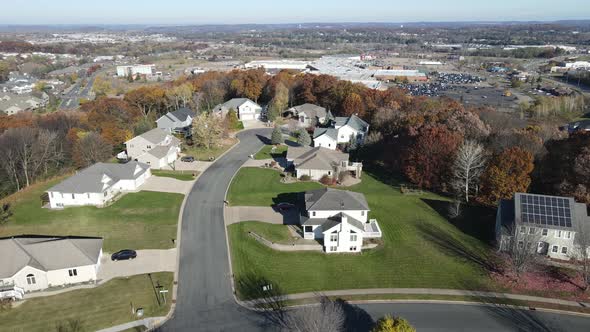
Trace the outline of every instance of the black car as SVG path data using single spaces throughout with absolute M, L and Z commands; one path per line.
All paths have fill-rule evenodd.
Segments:
M 183 156 L 181 159 L 182 162 L 194 162 L 195 160 L 196 159 L 192 156 Z
M 112 261 L 123 260 L 134 259 L 138 256 L 135 250 L 127 249 L 125 249 L 112 254 L 111 259 Z

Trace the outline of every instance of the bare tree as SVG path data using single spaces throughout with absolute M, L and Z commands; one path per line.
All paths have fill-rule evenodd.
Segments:
M 519 226 L 515 226 L 512 232 L 512 237 L 510 242 L 508 251 L 510 256 L 513 272 L 519 277 L 531 267 L 535 264 L 538 256 L 537 251 L 539 241 L 541 237 L 540 230 L 534 227 Z
M 576 258 L 579 263 L 580 267 L 580 273 L 583 280 L 584 281 L 585 291 L 590 291 L 590 225 L 587 223 L 579 223 L 575 237 L 575 242 L 576 246 L 574 251 Z
M 208 149 L 218 144 L 219 141 L 222 137 L 224 131 L 223 128 L 223 119 L 219 117 L 212 113 L 202 113 L 193 119 L 193 138 L 197 144 L 204 146 Z
M 466 202 L 469 202 L 469 196 L 473 189 L 477 184 L 482 173 L 486 162 L 484 154 L 484 147 L 479 143 L 472 140 L 467 140 L 459 147 L 454 164 L 453 180 L 451 184 L 454 189 L 464 197 Z
M 304 332 L 340 332 L 345 330 L 345 323 L 346 317 L 342 302 L 338 301 L 334 301 L 325 296 L 320 296 L 318 305 L 302 307 L 291 311 L 286 320 L 287 324 L 287 329 L 291 331 Z
M 113 147 L 109 144 L 96 132 L 92 132 L 77 141 L 74 147 L 74 161 L 78 167 L 86 167 L 98 162 L 104 161 L 112 156 Z

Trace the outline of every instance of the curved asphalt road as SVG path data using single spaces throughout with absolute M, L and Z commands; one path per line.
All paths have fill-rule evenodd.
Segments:
M 251 154 L 255 153 L 264 145 L 262 138 L 270 134 L 270 129 L 254 129 L 239 133 L 240 143 L 206 170 L 195 184 L 187 199 L 182 218 L 182 233 L 180 247 L 180 263 L 177 301 L 174 316 L 160 329 L 166 331 L 272 331 L 277 330 L 257 313 L 241 307 L 235 302 L 232 292 L 223 214 L 223 201 L 232 177 Z M 348 306 L 348 316 L 353 317 L 347 327 L 358 326 L 352 331 L 365 331 L 370 321 L 391 313 L 405 317 L 420 331 L 590 331 L 590 319 L 575 316 L 520 310 L 516 310 L 493 306 L 449 304 L 418 304 L 400 303 L 398 304 L 364 304 L 356 306 Z

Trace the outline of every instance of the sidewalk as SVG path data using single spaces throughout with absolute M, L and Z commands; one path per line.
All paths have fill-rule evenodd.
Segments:
M 137 327 L 143 326 L 149 329 L 153 328 L 157 326 L 167 317 L 149 317 L 143 319 L 126 323 L 97 331 L 98 332 L 116 332 L 128 330 Z
M 501 293 L 463 290 L 445 289 L 413 288 L 379 288 L 375 289 L 353 289 L 329 291 L 313 292 L 291 294 L 279 297 L 278 300 L 298 300 L 315 298 L 319 295 L 332 297 L 343 296 L 368 295 L 432 295 L 455 296 L 467 296 L 481 298 L 481 299 L 488 298 L 518 300 L 554 304 L 575 307 L 579 307 L 586 308 L 590 307 L 590 303 L 565 300 L 525 295 Z M 241 302 L 244 306 L 252 307 L 257 303 L 255 299 L 250 301 Z M 485 301 L 480 302 L 485 303 Z

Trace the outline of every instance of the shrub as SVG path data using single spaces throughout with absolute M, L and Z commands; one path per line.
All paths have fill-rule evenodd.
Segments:
M 335 179 L 328 175 L 324 175 L 320 180 L 320 184 L 321 183 L 324 185 L 333 185 L 335 181 L 333 180 Z
M 310 181 L 311 179 L 312 178 L 308 175 L 302 175 L 299 179 L 302 181 Z

